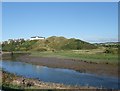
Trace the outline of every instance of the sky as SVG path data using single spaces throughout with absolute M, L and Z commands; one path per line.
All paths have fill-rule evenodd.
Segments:
M 118 3 L 116 2 L 67 2 L 61 2 L 57 3 L 53 2 L 15 2 L 5 2 L 3 3 L 2 4 L 2 40 L 4 41 L 9 39 L 13 39 L 22 38 L 28 39 L 33 36 L 42 36 L 48 38 L 46 37 L 55 36 L 63 36 L 67 38 L 75 38 L 90 42 L 110 42 L 117 41 L 118 39 Z

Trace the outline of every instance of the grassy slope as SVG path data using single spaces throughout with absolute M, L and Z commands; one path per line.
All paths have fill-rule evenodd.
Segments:
M 53 36 L 51 37 L 50 37 L 44 40 L 40 40 L 36 42 L 36 43 L 31 46 L 31 50 L 34 50 L 39 51 L 43 49 L 52 50 L 71 50 L 76 49 L 74 50 L 79 49 L 91 49 L 98 48 L 92 44 L 86 42 L 81 40 L 75 39 L 74 38 L 68 39 L 63 37 L 59 37 Z

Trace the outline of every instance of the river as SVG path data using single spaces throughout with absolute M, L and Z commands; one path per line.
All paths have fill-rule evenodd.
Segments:
M 4 60 L 3 62 L 2 60 L 2 67 L 5 71 L 16 74 L 17 75 L 23 76 L 25 77 L 38 79 L 42 81 L 47 82 L 62 83 L 68 85 L 75 85 L 88 86 L 101 87 L 101 86 L 105 88 L 114 89 L 118 89 L 118 78 L 105 76 L 95 75 L 97 74 L 81 73 L 73 70 L 65 69 L 55 68 L 51 68 L 44 66 L 39 66 L 26 63 L 17 61 Z

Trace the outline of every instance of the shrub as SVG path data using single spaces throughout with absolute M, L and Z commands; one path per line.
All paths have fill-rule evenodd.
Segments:
M 109 48 L 105 50 L 104 53 L 106 53 L 117 54 L 118 53 L 118 49 Z
M 42 47 L 37 49 L 35 50 L 37 51 L 47 51 L 47 48 Z

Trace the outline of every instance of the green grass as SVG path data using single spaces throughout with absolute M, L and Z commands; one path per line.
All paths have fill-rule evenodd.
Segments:
M 54 57 L 68 59 L 74 59 L 83 60 L 95 62 L 102 63 L 106 63 L 106 62 L 114 64 L 117 64 L 118 60 L 118 55 L 116 54 L 108 54 L 104 53 L 101 51 L 95 50 L 97 51 L 93 50 L 81 50 L 79 51 L 63 51 L 49 52 L 51 51 L 43 52 L 31 52 L 31 56 L 46 57 Z

